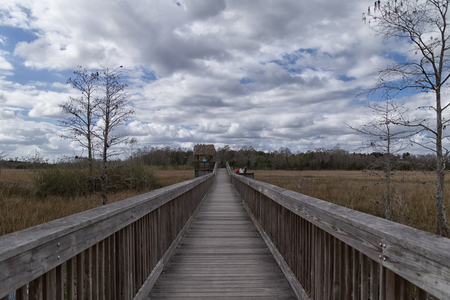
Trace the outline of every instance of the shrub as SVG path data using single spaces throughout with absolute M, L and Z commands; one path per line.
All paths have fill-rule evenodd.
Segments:
M 155 182 L 155 176 L 153 170 L 147 166 L 137 162 L 133 162 L 128 161 L 115 165 L 112 169 L 112 173 L 109 178 L 109 183 L 111 187 L 111 190 L 119 191 L 127 189 L 141 191 L 150 189 L 154 186 Z
M 35 170 L 32 180 L 33 184 L 34 192 L 37 197 L 42 198 L 52 195 L 57 196 L 70 197 L 74 197 L 88 194 L 89 190 L 88 177 L 88 169 L 82 165 L 74 163 L 73 164 L 67 163 L 59 164 L 50 168 Z

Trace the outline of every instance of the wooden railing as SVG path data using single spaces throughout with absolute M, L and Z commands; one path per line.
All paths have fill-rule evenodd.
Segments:
M 135 197 L 16 232 L 0 237 L 0 299 L 109 299 L 145 299 L 162 270 L 162 268 L 176 247 L 201 202 L 214 182 L 215 173 L 160 189 Z
M 265 183 L 234 174 L 229 170 L 231 182 L 244 201 L 246 207 L 295 291 L 299 299 L 388 299 L 392 300 L 415 299 L 450 299 L 450 240 L 442 237 L 323 201 Z

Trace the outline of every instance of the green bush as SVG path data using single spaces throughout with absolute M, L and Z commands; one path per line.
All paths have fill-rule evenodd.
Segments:
M 84 196 L 90 193 L 88 165 L 83 161 L 69 161 L 67 162 L 62 162 L 44 169 L 36 169 L 32 178 L 34 194 L 41 198 L 52 195 L 66 197 Z M 155 177 L 153 171 L 149 167 L 137 162 L 124 161 L 126 162 L 111 162 L 109 169 L 108 180 L 108 189 L 110 192 L 126 190 L 127 189 L 140 191 L 147 190 L 153 187 L 155 183 Z M 93 177 L 93 192 L 101 192 L 100 165 L 95 165 Z
M 88 177 L 88 169 L 79 164 L 72 164 L 67 163 L 63 164 L 59 164 L 50 168 L 35 170 L 35 172 L 32 179 L 34 188 L 35 195 L 41 198 L 52 195 L 67 197 L 74 197 L 88 194 L 89 190 Z
M 127 161 L 113 166 L 112 171 L 109 177 L 110 190 L 118 191 L 128 189 L 136 190 L 140 191 L 147 190 L 153 187 L 155 183 L 155 176 L 153 170 L 147 166 L 137 162 L 133 162 Z

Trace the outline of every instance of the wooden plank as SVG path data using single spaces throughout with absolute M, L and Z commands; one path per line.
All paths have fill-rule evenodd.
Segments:
M 361 300 L 368 299 L 369 293 L 369 281 L 368 283 L 369 277 L 368 262 L 369 258 L 367 256 L 363 255 L 362 254 L 361 261 Z
M 74 272 L 74 258 L 67 260 L 66 264 L 67 272 L 66 270 L 67 276 L 66 282 L 67 290 L 67 300 L 74 300 L 74 295 L 75 297 L 74 290 L 75 292 Z
M 98 245 L 98 262 L 99 266 L 98 267 L 98 288 L 99 298 L 100 300 L 104 300 L 105 298 L 104 288 L 105 286 L 105 242 L 103 239 Z
M 84 251 L 84 278 L 85 298 L 87 300 L 92 300 L 92 259 L 91 248 L 89 248 Z
M 353 266 L 352 287 L 352 292 L 353 300 L 359 300 L 360 298 L 360 252 L 355 249 L 353 249 L 353 257 L 352 255 L 353 261 Z
M 335 300 L 341 299 L 342 279 L 340 276 L 341 274 L 341 259 L 340 261 L 341 255 L 341 243 L 337 238 L 333 238 L 334 242 L 333 265 L 333 286 L 332 299 L 337 299 Z
M 385 283 L 386 293 L 386 299 L 390 300 L 391 299 L 398 299 L 396 292 L 396 288 L 397 286 L 395 273 L 391 271 L 388 269 L 386 269 L 386 279 Z
M 373 260 L 371 258 L 370 263 L 370 299 L 379 299 L 379 264 Z
M 24 286 L 22 287 L 16 291 L 16 300 L 26 300 L 28 299 L 28 295 L 27 286 Z
M 55 285 L 56 281 L 55 277 L 56 277 L 55 273 L 55 269 L 49 271 L 41 277 L 43 277 L 43 295 L 44 299 L 55 299 Z
M 345 273 L 345 249 L 346 245 L 344 242 L 340 241 L 339 246 L 340 244 L 340 256 L 339 260 L 340 266 L 340 299 L 345 299 L 346 290 Z
M 146 299 L 162 272 L 164 267 L 172 257 L 180 242 L 185 235 L 187 231 L 196 217 L 200 209 L 203 202 L 204 202 L 206 198 L 205 196 L 195 209 L 169 248 L 166 252 L 161 259 L 151 271 L 150 273 L 133 299 L 139 300 L 140 299 Z M 149 213 L 148 220 L 150 225 L 150 219 L 151 215 Z M 148 230 L 149 234 L 150 234 L 154 231 Z M 149 242 L 151 241 L 150 235 L 148 238 Z M 150 244 L 148 249 L 151 249 Z M 182 202 L 185 203 L 185 201 Z
M 400 300 L 407 300 L 412 299 L 412 294 L 411 283 L 410 283 L 406 280 L 403 278 L 401 278 L 400 283 Z
M 93 245 L 91 249 L 92 249 L 92 298 L 93 300 L 97 300 L 99 299 L 99 295 L 98 290 L 99 290 L 98 277 L 98 244 L 94 245 Z
M 382 266 L 380 266 L 380 300 L 386 300 L 386 268 Z
M 261 235 L 261 236 L 281 269 L 285 277 L 289 283 L 298 299 L 309 299 L 309 297 L 301 284 L 296 276 L 289 267 L 275 246 L 270 238 L 263 229 L 259 223 L 244 202 L 243 205 L 245 209 L 246 209 L 250 217 Z M 262 260 L 261 257 L 257 257 L 258 264 L 260 264 Z M 239 261 L 234 261 L 235 266 L 239 264 Z M 245 255 L 246 261 L 250 259 Z M 217 265 L 217 261 L 221 260 L 215 260 Z M 222 272 L 224 271 L 222 268 Z M 271 259 L 272 258 L 266 258 Z
M 370 261 L 370 299 L 380 299 L 378 298 L 379 292 L 379 282 L 378 282 L 380 278 L 379 271 L 380 266 L 377 262 L 372 259 Z
M 315 273 L 315 266 L 317 262 L 316 257 L 315 240 L 316 236 L 315 231 L 316 227 L 315 226 L 311 224 L 310 227 L 310 234 L 309 232 L 310 240 L 309 239 L 310 247 L 310 253 L 309 257 L 311 262 L 310 275 L 311 286 L 310 289 L 311 298 L 314 299 L 316 298 L 315 291 L 316 293 L 315 278 L 316 280 Z
M 56 290 L 55 288 L 56 296 L 56 300 L 63 300 L 65 299 L 64 294 L 64 280 L 63 265 L 58 265 L 55 270 L 56 279 Z
M 123 286 L 125 282 L 124 281 L 124 251 L 123 247 L 124 239 L 124 233 L 125 227 L 118 232 L 117 233 L 115 239 L 115 253 L 116 251 L 115 258 L 116 262 L 115 263 L 116 267 L 115 282 L 116 291 L 115 292 L 115 298 L 118 299 L 123 299 Z
M 315 258 L 316 263 L 315 266 L 315 278 L 314 282 L 315 288 L 315 299 L 322 300 L 324 295 L 324 274 L 325 276 L 324 267 L 324 258 L 323 235 L 323 231 L 315 227 L 316 234 L 315 253 L 316 253 Z
M 426 300 L 427 298 L 426 292 L 423 290 L 417 287 L 416 288 L 416 296 L 417 294 L 416 300 Z
M 143 261 L 143 257 L 142 253 L 143 244 L 142 246 L 143 241 L 142 222 L 142 218 L 135 223 L 135 237 L 134 235 L 135 243 L 135 250 L 134 248 L 135 256 L 135 288 L 138 290 L 141 286 L 143 283 L 143 279 L 142 281 L 143 275 L 142 269 Z
M 312 293 L 313 285 L 312 287 L 311 272 L 311 267 L 313 262 L 311 258 L 312 252 L 311 238 L 312 228 L 311 230 L 312 225 L 311 223 L 307 221 L 305 229 L 306 229 L 305 236 L 306 234 L 306 255 L 305 259 L 306 265 L 305 263 L 306 273 L 306 282 L 305 289 L 310 293 Z
M 332 240 L 330 239 L 332 238 L 330 234 L 324 232 L 325 236 L 325 240 L 324 238 L 325 243 L 324 248 L 324 299 L 329 300 L 327 299 L 331 299 L 332 283 L 332 255 L 333 253 L 331 245 Z
M 238 177 L 231 175 L 237 181 L 250 186 L 256 190 L 338 238 L 370 258 L 382 264 L 417 286 L 419 286 L 438 298 L 444 298 L 450 294 L 450 240 L 425 232 L 393 222 L 338 206 L 324 201 L 279 188 L 269 184 L 243 177 Z M 389 247 L 409 251 L 410 255 L 403 256 L 403 251 L 392 251 L 388 257 L 380 245 L 382 243 Z M 380 259 L 380 255 L 384 258 L 394 258 L 392 263 Z
M 386 245 L 383 249 L 383 255 L 384 259 L 383 264 L 385 267 L 398 274 L 403 274 L 401 277 L 429 292 L 431 294 L 439 299 L 446 299 L 450 293 L 450 269 L 446 268 L 443 268 L 443 263 L 423 258 L 416 253 L 405 248 L 401 245 L 390 242 L 383 243 Z M 440 239 L 437 235 L 436 238 Z
M 143 216 L 191 189 L 198 187 L 215 176 L 211 174 L 167 187 L 121 201 L 39 225 L 6 235 L 0 237 L 0 298 L 22 286 L 71 258 Z
M 246 178 L 236 178 L 236 179 L 249 185 L 257 190 L 293 212 L 301 216 L 320 228 L 328 232 L 358 250 L 365 253 L 373 259 L 377 259 L 381 252 L 379 245 L 382 238 L 372 233 L 371 227 L 367 225 L 368 217 L 374 218 L 377 220 L 384 220 L 379 218 L 368 215 L 345 208 L 334 204 L 280 188 L 269 184 Z M 358 221 L 362 222 L 359 225 Z
M 122 260 L 121 267 L 122 268 L 121 273 L 121 283 L 120 281 L 121 289 L 121 295 L 124 300 L 129 300 L 129 289 L 130 291 L 129 272 L 130 265 L 129 261 L 130 257 L 129 252 L 129 225 L 121 230 L 121 245 L 120 243 L 121 249 L 121 256 Z
M 41 276 L 30 282 L 29 289 L 29 299 L 32 300 L 43 300 L 43 281 L 42 277 L 44 276 Z
M 216 182 L 188 231 L 150 293 L 149 299 L 174 298 L 210 298 L 256 297 L 260 299 L 274 298 L 281 299 L 295 299 L 296 297 L 261 237 L 255 237 L 254 225 L 249 216 L 236 211 L 233 207 L 238 206 L 245 213 L 244 206 L 229 184 L 226 174 L 221 178 L 221 170 L 219 170 Z M 219 233 L 217 237 L 211 238 L 215 233 Z M 217 184 L 223 179 L 225 184 Z M 271 240 L 266 231 L 266 239 Z M 248 238 L 242 235 L 247 232 Z M 214 218 L 209 214 L 214 213 Z
M 84 297 L 84 273 L 83 269 L 84 263 L 84 251 L 76 256 L 76 266 L 77 290 L 77 299 Z
M 343 276 L 344 276 L 345 280 L 345 292 L 343 300 L 344 299 L 352 299 L 352 286 L 353 288 L 352 279 L 352 275 L 353 271 L 352 264 L 352 248 L 345 244 L 345 268 Z
M 105 240 L 105 250 L 104 248 L 105 254 L 105 288 L 104 292 L 105 296 L 105 299 L 113 299 L 112 294 L 115 290 L 114 285 L 113 267 L 114 261 L 114 253 L 113 255 L 114 244 L 112 241 L 114 235 L 112 235 Z

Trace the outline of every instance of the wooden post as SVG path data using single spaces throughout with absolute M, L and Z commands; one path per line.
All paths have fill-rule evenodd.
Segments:
M 379 299 L 379 264 L 375 261 L 371 259 L 370 262 L 370 295 L 371 299 Z
M 355 249 L 353 249 L 353 265 L 352 290 L 353 300 L 359 300 L 360 298 L 360 288 L 359 290 L 360 284 L 360 252 Z
M 393 300 L 400 299 L 399 285 L 400 283 L 395 273 L 388 269 L 386 269 L 386 299 L 389 300 Z
M 316 227 L 315 232 L 316 230 L 315 257 L 316 262 L 315 275 L 315 299 L 319 300 L 323 300 L 324 286 L 324 274 L 325 276 L 324 269 L 324 254 L 323 235 L 323 231 Z
M 386 300 L 386 269 L 384 266 L 380 266 L 380 300 Z
M 83 271 L 84 261 L 83 263 L 84 257 L 83 252 L 79 253 L 76 258 L 77 270 L 77 300 L 85 298 L 84 297 L 84 280 Z
M 88 300 L 92 300 L 92 267 L 91 260 L 92 262 L 91 248 L 89 248 L 84 251 L 84 269 L 85 277 L 84 275 L 85 289 L 85 299 Z
M 368 259 L 366 255 L 362 255 L 361 266 L 361 300 L 368 299 L 369 293 L 369 287 L 368 280 L 369 276 L 368 263 Z
M 332 299 L 341 299 L 341 290 L 343 287 L 341 275 L 341 243 L 338 238 L 333 238 L 334 240 L 334 244 L 333 265 L 333 288 Z
M 98 300 L 99 298 L 98 289 L 99 291 L 98 280 L 98 244 L 92 246 L 92 299 L 94 300 Z
M 352 276 L 353 270 L 352 265 L 352 249 L 349 245 L 345 244 L 345 270 L 344 274 L 345 282 L 345 292 L 344 299 L 351 299 L 352 295 L 352 286 L 353 288 L 352 280 Z
M 28 298 L 27 286 L 24 286 L 20 288 L 16 291 L 16 300 L 27 300 Z M 6 296 L 4 299 L 8 300 Z
M 43 291 L 42 282 L 42 276 L 41 276 L 30 282 L 29 291 L 29 299 L 32 300 L 43 300 L 43 296 L 42 291 Z
M 63 300 L 65 299 L 64 294 L 64 280 L 63 267 L 64 266 L 60 265 L 58 266 L 57 266 L 55 271 L 56 279 L 56 300 Z

